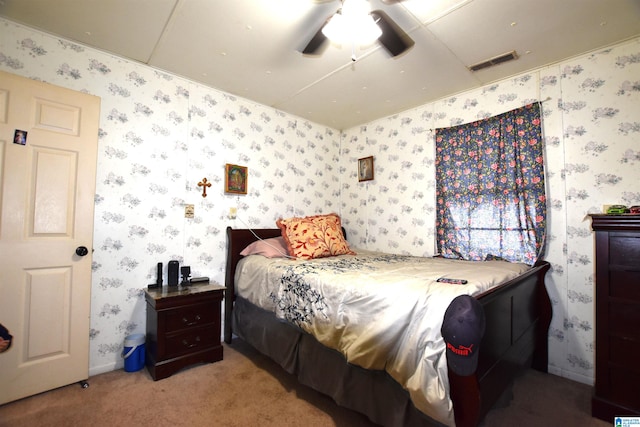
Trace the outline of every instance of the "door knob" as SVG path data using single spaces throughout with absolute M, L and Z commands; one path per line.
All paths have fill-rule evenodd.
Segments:
M 75 253 L 79 256 L 84 256 L 88 254 L 88 250 L 87 247 L 83 246 L 80 246 L 76 248 Z

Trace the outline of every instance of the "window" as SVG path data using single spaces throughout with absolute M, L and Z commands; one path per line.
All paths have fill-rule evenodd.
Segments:
M 541 133 L 540 104 L 535 103 L 494 117 L 459 126 L 436 130 L 436 222 L 437 250 L 443 257 L 473 260 L 483 260 L 495 257 L 534 265 L 543 247 L 546 224 L 546 202 L 544 176 L 543 144 Z

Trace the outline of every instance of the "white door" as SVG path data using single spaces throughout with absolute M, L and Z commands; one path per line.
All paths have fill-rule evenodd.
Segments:
M 0 404 L 87 379 L 89 368 L 89 339 L 92 248 L 95 178 L 100 98 L 6 73 L 0 73 L 0 321 L 13 335 L 13 346 L 0 355 Z M 86 247 L 88 252 L 84 257 L 76 254 L 77 247 Z M 25 136 L 16 131 L 27 131 Z

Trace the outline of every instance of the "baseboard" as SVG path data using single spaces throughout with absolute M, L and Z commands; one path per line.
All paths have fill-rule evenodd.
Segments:
M 118 369 L 122 369 L 124 367 L 117 367 L 115 362 L 95 367 L 91 367 L 89 370 L 89 377 L 113 371 Z
M 594 386 L 594 378 L 578 374 L 557 368 L 558 367 L 548 366 L 548 373 L 577 382 L 590 386 Z

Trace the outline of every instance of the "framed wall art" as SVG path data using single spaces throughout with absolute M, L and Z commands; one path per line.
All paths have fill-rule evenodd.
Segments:
M 247 194 L 248 178 L 248 169 L 247 167 L 230 164 L 226 164 L 225 169 L 225 193 L 234 194 Z
M 374 160 L 373 156 L 369 156 L 364 158 L 358 159 L 358 182 L 373 180 L 374 178 Z
M 14 133 L 14 143 L 17 144 L 22 145 L 26 145 L 27 133 L 27 131 L 16 129 Z

